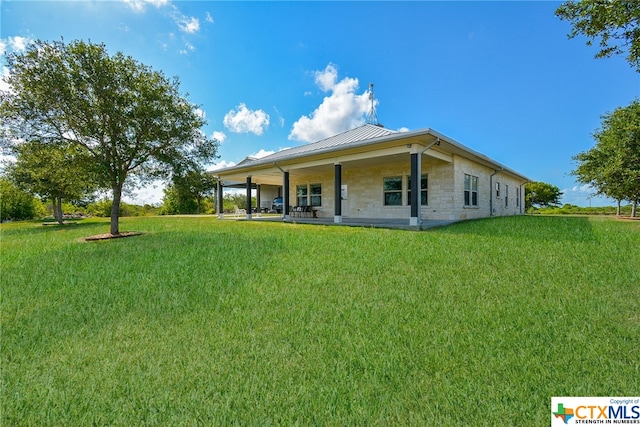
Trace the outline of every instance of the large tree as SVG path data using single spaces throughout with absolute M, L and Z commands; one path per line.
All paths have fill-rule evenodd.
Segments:
M 542 182 L 530 182 L 525 185 L 525 206 L 527 209 L 533 206 L 545 207 L 553 205 L 558 205 L 560 202 L 560 198 L 563 194 L 558 187 L 548 183 Z
M 627 200 L 633 203 L 633 209 L 632 216 L 635 216 L 637 204 L 640 200 L 640 100 L 636 100 L 626 107 L 621 107 L 603 116 L 602 128 L 596 131 L 593 136 L 597 144 L 588 151 L 577 154 L 574 158 L 577 162 L 577 168 L 571 172 L 581 183 L 590 184 L 597 193 L 619 200 Z
M 214 195 L 217 182 L 213 175 L 202 170 L 189 170 L 189 171 L 174 174 L 171 185 L 167 186 L 164 191 L 163 205 L 163 212 L 167 214 L 196 214 L 205 213 L 204 202 L 206 198 Z
M 92 170 L 92 165 L 89 161 L 88 151 L 83 147 L 65 142 L 58 144 L 43 144 L 37 141 L 30 141 L 14 145 L 15 162 L 8 165 L 7 174 L 18 186 L 45 199 L 51 200 L 54 216 L 59 223 L 63 224 L 62 202 L 81 199 L 93 193 L 97 187 L 96 177 Z
M 112 191 L 111 234 L 119 234 L 119 210 L 124 183 L 134 186 L 162 177 L 167 178 L 175 166 L 183 169 L 199 167 L 215 158 L 217 142 L 207 138 L 200 129 L 206 122 L 195 106 L 179 93 L 179 79 L 169 80 L 162 74 L 120 53 L 109 55 L 104 45 L 77 41 L 67 44 L 63 41 L 51 42 L 36 41 L 23 53 L 12 53 L 7 56 L 9 90 L 1 93 L 0 116 L 5 124 L 3 139 L 10 142 L 35 140 L 54 145 L 64 142 L 81 147 L 87 151 L 96 168 L 101 186 Z
M 640 1 L 634 0 L 567 0 L 554 12 L 557 16 L 570 22 L 573 27 L 568 37 L 572 38 L 582 34 L 587 37 L 587 45 L 592 45 L 594 40 L 599 39 L 600 50 L 596 54 L 596 58 L 608 57 L 628 51 L 627 62 L 640 73 Z

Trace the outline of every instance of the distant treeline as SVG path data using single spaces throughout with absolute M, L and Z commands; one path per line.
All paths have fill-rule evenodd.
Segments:
M 527 212 L 529 213 L 547 215 L 617 215 L 617 207 L 613 206 L 599 207 L 581 207 L 569 204 L 566 204 L 560 207 L 556 206 L 546 207 L 547 208 L 529 209 Z M 629 205 L 621 206 L 621 216 L 631 216 L 632 206 L 630 203 Z

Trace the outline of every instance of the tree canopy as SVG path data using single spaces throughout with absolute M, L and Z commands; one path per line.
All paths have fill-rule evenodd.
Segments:
M 25 141 L 38 141 L 43 144 L 58 145 L 68 143 L 84 150 L 96 169 L 98 182 L 102 188 L 112 190 L 111 234 L 119 234 L 118 214 L 124 183 L 134 186 L 159 178 L 168 178 L 175 169 L 183 170 L 197 168 L 216 157 L 217 142 L 206 137 L 200 129 L 206 122 L 195 106 L 179 93 L 179 82 L 177 78 L 169 80 L 162 74 L 120 53 L 109 55 L 104 45 L 77 41 L 67 44 L 62 41 L 50 42 L 37 41 L 21 53 L 12 53 L 7 56 L 8 75 L 5 79 L 11 89 L 1 93 L 0 116 L 4 123 L 3 142 L 16 145 Z
M 640 1 L 624 0 L 567 0 L 554 12 L 557 16 L 570 22 L 573 27 L 568 38 L 573 38 L 581 34 L 587 37 L 587 45 L 592 45 L 594 40 L 599 39 L 600 50 L 595 54 L 597 58 L 607 57 L 628 52 L 626 58 L 630 65 L 640 72 Z
M 95 192 L 97 186 L 95 174 L 92 173 L 92 169 L 88 154 L 84 148 L 64 142 L 60 144 L 42 144 L 35 140 L 14 145 L 14 152 L 17 161 L 7 166 L 7 175 L 20 187 L 45 199 L 50 199 L 53 206 L 54 216 L 59 223 L 63 223 L 62 202 L 81 199 Z
M 571 172 L 579 182 L 591 185 L 597 193 L 619 200 L 628 200 L 636 205 L 640 199 L 640 100 L 636 100 L 626 107 L 621 107 L 603 116 L 602 128 L 596 131 L 593 136 L 596 142 L 595 146 L 587 151 L 577 154 L 574 158 L 577 162 L 577 168 Z
M 558 187 L 548 183 L 542 182 L 530 182 L 525 185 L 525 207 L 529 208 L 533 206 L 546 207 L 553 205 L 560 205 L 560 198 L 563 194 Z
M 166 187 L 164 191 L 163 205 L 163 213 L 170 214 L 195 214 L 206 213 L 205 199 L 214 195 L 217 181 L 212 175 L 204 171 L 190 170 L 181 174 L 175 174 L 172 179 L 172 184 Z

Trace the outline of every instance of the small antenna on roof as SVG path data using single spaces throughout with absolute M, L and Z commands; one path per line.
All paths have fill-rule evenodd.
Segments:
M 374 97 L 373 83 L 369 83 L 368 94 L 369 99 L 371 102 L 371 106 L 369 111 L 367 117 L 366 123 L 382 127 L 378 120 L 375 106 L 376 104 Z

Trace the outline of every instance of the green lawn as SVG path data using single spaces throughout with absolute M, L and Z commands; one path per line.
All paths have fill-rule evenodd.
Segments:
M 44 227 L 35 223 L 1 225 L 2 308 L 1 313 L 1 425 L 508 425 L 549 425 L 551 396 L 637 396 L 640 388 L 640 223 L 603 218 L 527 216 L 465 222 L 426 232 L 268 223 L 223 221 L 203 217 L 123 218 L 120 229 L 145 232 L 143 236 L 87 243 L 80 238 L 108 231 L 108 222 L 89 219 L 67 227 Z

